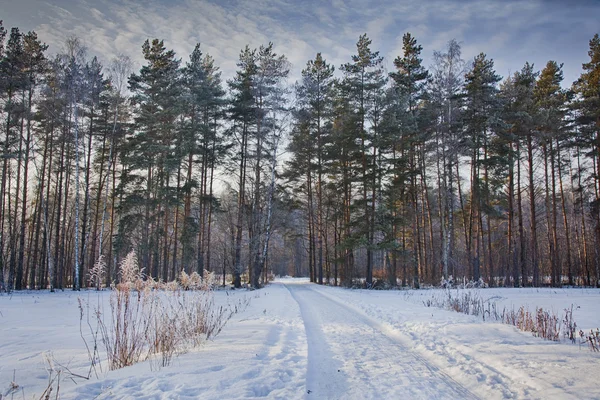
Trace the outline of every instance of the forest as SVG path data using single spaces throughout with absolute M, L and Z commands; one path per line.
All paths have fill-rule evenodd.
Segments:
M 290 82 L 291 63 L 270 44 L 240 50 L 235 76 L 225 81 L 216 62 L 198 46 L 182 59 L 157 38 L 141 44 L 144 63 L 138 70 L 125 54 L 105 63 L 89 54 L 79 38 L 69 37 L 58 54 L 50 54 L 42 37 L 0 24 L 0 144 L 2 148 L 0 195 L 0 291 L 31 289 L 79 289 L 96 285 L 108 287 L 117 280 L 119 262 L 133 250 L 147 278 L 169 282 L 186 273 L 212 271 L 234 286 L 260 287 L 273 275 L 309 276 L 311 281 L 324 284 L 374 288 L 468 283 L 478 286 L 600 286 L 600 39 L 597 33 L 589 42 L 589 59 L 575 83 L 564 82 L 560 60 L 550 61 L 540 70 L 529 62 L 509 77 L 498 76 L 492 59 L 482 52 L 471 60 L 463 60 L 460 43 L 452 39 L 444 49 L 435 50 L 432 66 L 423 65 L 421 44 L 409 33 L 404 34 L 402 52 L 393 61 L 392 71 L 386 71 L 381 57 L 366 34 L 359 36 L 355 54 L 348 54 L 347 63 L 334 67 L 319 53 L 303 67 L 300 81 Z

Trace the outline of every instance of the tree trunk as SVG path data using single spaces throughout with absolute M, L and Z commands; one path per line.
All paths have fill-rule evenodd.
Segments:
M 535 198 L 534 173 L 533 169 L 534 167 L 532 135 L 530 132 L 527 136 L 528 165 L 529 173 L 529 193 L 531 220 L 531 260 L 533 268 L 533 286 L 538 287 L 540 286 L 540 274 L 537 253 L 537 232 L 536 209 Z
M 24 124 L 24 118 L 21 117 L 19 136 L 19 146 L 17 156 L 17 165 L 16 186 L 14 204 L 14 213 L 12 225 L 11 224 L 13 230 L 10 236 L 11 237 L 10 268 L 10 273 L 11 279 L 15 279 L 13 283 L 16 290 L 21 290 L 23 286 L 23 272 L 22 263 L 19 269 L 17 264 L 18 240 L 17 232 L 19 208 L 20 204 L 19 197 L 21 193 L 20 187 L 21 183 L 21 172 L 23 148 Z M 22 104 L 24 101 L 24 94 L 22 97 Z M 24 225 L 25 221 L 20 221 Z
M 548 230 L 549 248 L 551 268 L 551 285 L 556 288 L 560 282 L 560 277 L 558 272 L 559 266 L 557 251 L 556 218 L 556 203 L 555 180 L 554 174 L 555 169 L 554 164 L 554 156 L 552 148 L 552 143 L 550 143 L 550 154 L 548 154 L 548 147 L 545 143 L 543 147 L 544 155 L 545 178 L 546 194 L 546 210 Z M 548 160 L 550 157 L 551 168 L 551 172 L 548 171 Z M 551 175 L 552 183 L 549 182 L 549 174 Z M 550 194 L 550 185 L 552 189 L 552 194 Z
M 509 265 L 512 265 L 511 272 L 512 270 L 513 286 L 515 287 L 519 287 L 519 270 L 517 260 L 516 244 L 514 240 L 514 222 L 515 218 L 514 201 L 515 190 L 514 185 L 514 160 L 513 143 L 509 143 L 509 150 L 508 191 L 508 233 L 507 237 L 508 245 L 508 249 Z
M 563 188 L 561 153 L 560 148 L 560 144 L 557 138 L 556 143 L 557 150 L 558 170 L 559 186 L 561 199 L 561 203 L 563 218 L 563 222 L 565 231 L 566 247 L 566 257 L 568 280 L 570 286 L 574 286 L 574 281 L 572 268 L 571 253 L 571 239 L 569 226 L 567 213 L 566 204 L 565 194 Z
M 21 226 L 18 261 L 17 266 L 18 270 L 24 271 L 23 270 L 25 247 L 25 233 L 26 215 L 27 205 L 28 183 L 28 173 L 30 152 L 31 136 L 31 107 L 33 91 L 30 87 L 28 94 L 27 127 L 26 129 L 27 133 L 25 144 L 23 180 L 22 209 L 21 220 Z M 30 281 L 30 289 L 34 289 L 34 282 Z M 36 253 L 28 255 L 28 259 L 35 257 Z M 35 276 L 35 273 L 29 276 Z
M 525 252 L 526 246 L 525 241 L 524 228 L 522 206 L 521 183 L 521 158 L 520 141 L 517 140 L 517 196 L 518 220 L 518 228 L 520 244 L 519 255 L 519 261 L 521 276 L 521 285 L 525 287 L 528 283 L 527 271 L 525 260 Z
M 241 252 L 243 228 L 243 215 L 245 204 L 245 189 L 247 149 L 247 125 L 244 123 L 242 134 L 242 138 L 240 156 L 239 179 L 238 202 L 235 248 L 235 256 L 233 276 L 233 284 L 235 288 L 241 288 L 241 274 L 242 270 L 241 259 Z

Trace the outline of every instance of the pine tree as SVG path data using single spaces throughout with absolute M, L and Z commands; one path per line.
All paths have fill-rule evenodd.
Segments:
M 600 36 L 596 33 L 589 43 L 589 49 L 588 53 L 590 61 L 582 65 L 584 71 L 578 80 L 574 83 L 573 88 L 574 92 L 578 95 L 576 106 L 578 114 L 577 119 L 578 128 L 581 135 L 585 138 L 586 146 L 589 150 L 589 155 L 597 168 L 593 173 L 595 184 L 595 199 L 592 205 L 593 214 L 596 221 L 595 233 L 597 246 L 600 245 Z M 596 262 L 596 283 L 600 288 L 600 270 Z
M 40 83 L 42 76 L 46 68 L 46 58 L 44 54 L 48 47 L 47 45 L 39 41 L 36 32 L 28 32 L 23 38 L 23 43 L 24 51 L 23 58 L 24 60 L 23 65 L 26 82 L 24 88 L 23 98 L 26 99 L 25 114 L 26 134 L 24 138 L 23 161 L 23 179 L 21 205 L 21 210 L 19 243 L 18 247 L 19 251 L 17 265 L 17 276 L 16 280 L 18 287 L 25 287 L 28 279 L 28 285 L 31 289 L 35 288 L 36 270 L 36 263 L 31 261 L 35 257 L 28 256 L 27 269 L 25 269 L 26 224 L 27 218 L 29 183 L 29 170 L 32 153 L 34 134 L 33 129 L 34 111 L 34 95 Z M 29 270 L 29 277 L 23 275 Z
M 420 211 L 418 183 L 418 177 L 424 178 L 423 162 L 424 152 L 424 145 L 427 139 L 424 134 L 423 121 L 420 117 L 420 106 L 426 95 L 425 87 L 429 73 L 422 65 L 421 53 L 422 47 L 410 33 L 406 33 L 403 37 L 403 57 L 399 56 L 393 61 L 397 71 L 390 73 L 396 89 L 407 107 L 399 119 L 403 121 L 402 136 L 402 153 L 408 158 L 405 165 L 408 169 L 406 176 L 409 182 L 405 195 L 412 208 L 410 213 L 412 246 L 413 287 L 418 288 L 420 284 L 420 273 L 426 267 L 424 257 L 424 249 L 422 249 L 421 232 L 422 227 L 419 219 Z M 397 177 L 405 174 L 402 172 L 396 172 Z M 422 197 L 421 202 L 426 201 Z
M 129 80 L 129 88 L 132 93 L 132 103 L 134 107 L 135 128 L 128 142 L 127 152 L 123 154 L 123 161 L 126 166 L 126 178 L 120 183 L 131 187 L 120 189 L 126 191 L 122 206 L 127 217 L 120 222 L 126 225 L 120 227 L 121 235 L 136 228 L 141 230 L 141 266 L 151 273 L 152 277 L 168 281 L 168 228 L 175 195 L 170 183 L 179 162 L 177 158 L 178 154 L 173 143 L 177 133 L 177 118 L 179 114 L 180 77 L 179 60 L 175 58 L 174 51 L 165 49 L 164 42 L 154 38 L 151 44 L 147 39 L 142 48 L 146 64 L 140 70 L 139 74 L 133 74 Z
M 233 124 L 230 133 L 234 138 L 236 144 L 232 160 L 237 163 L 238 190 L 237 213 L 235 227 L 235 245 L 233 265 L 233 284 L 235 288 L 241 288 L 242 258 L 243 219 L 246 209 L 246 193 L 247 167 L 249 155 L 249 141 L 256 124 L 255 113 L 255 101 L 253 88 L 257 66 L 256 51 L 246 46 L 240 53 L 236 75 L 232 80 L 228 81 L 229 88 L 232 96 L 229 111 L 229 117 Z
M 501 78 L 495 73 L 493 60 L 487 58 L 485 54 L 481 53 L 473 61 L 471 71 L 466 74 L 463 92 L 465 107 L 463 118 L 464 130 L 464 136 L 463 145 L 467 155 L 471 156 L 471 187 L 469 217 L 465 224 L 468 262 L 471 266 L 470 277 L 477 282 L 481 276 L 480 264 L 484 246 L 482 242 L 483 234 L 483 218 L 484 208 L 489 202 L 489 190 L 487 173 L 488 153 L 488 147 L 490 143 L 490 136 L 497 126 L 500 108 L 497 85 Z
M 337 233 L 336 248 L 338 255 L 335 259 L 342 262 L 340 277 L 341 285 L 350 286 L 355 273 L 355 250 L 358 246 L 358 242 L 364 233 L 361 228 L 356 233 L 357 222 L 362 216 L 354 212 L 356 207 L 354 203 L 356 189 L 354 185 L 362 165 L 362 155 L 360 142 L 356 139 L 361 137 L 361 130 L 363 119 L 354 106 L 354 93 L 348 85 L 338 81 L 334 86 L 332 97 L 333 101 L 331 138 L 330 145 L 326 150 L 326 154 L 328 173 L 332 178 L 332 184 L 328 187 L 330 196 L 340 200 L 336 205 L 341 215 L 339 219 L 339 226 L 334 227 Z
M 289 149 L 295 156 L 295 161 L 288 166 L 288 171 L 292 174 L 292 178 L 298 180 L 306 178 L 304 184 L 305 191 L 308 195 L 307 208 L 307 219 L 311 225 L 310 232 L 315 225 L 316 237 L 315 255 L 316 261 L 316 275 L 310 267 L 311 276 L 314 280 L 323 283 L 323 268 L 327 253 L 327 231 L 324 225 L 323 191 L 325 168 L 325 147 L 327 143 L 329 130 L 331 129 L 331 109 L 330 109 L 334 67 L 329 65 L 318 52 L 314 60 L 309 60 L 302 72 L 302 80 L 296 87 L 295 129 L 292 133 L 292 141 Z M 312 205 L 313 186 L 312 182 L 313 172 L 316 173 L 315 193 L 316 197 L 316 207 Z M 309 242 L 313 244 L 314 238 L 309 236 Z M 316 208 L 316 215 L 315 219 L 312 210 Z M 313 257 L 309 255 L 311 267 Z M 312 250 L 313 246 L 308 247 Z
M 296 86 L 297 107 L 294 111 L 294 124 L 290 133 L 290 141 L 287 147 L 287 151 L 291 153 L 290 159 L 286 161 L 286 167 L 283 176 L 286 181 L 288 190 L 291 190 L 291 197 L 295 199 L 293 203 L 294 208 L 305 210 L 306 225 L 308 234 L 308 266 L 309 278 L 311 282 L 315 282 L 315 267 L 313 263 L 314 238 L 313 231 L 314 220 L 313 215 L 314 206 L 313 205 L 313 165 L 316 151 L 316 147 L 311 127 L 311 117 L 310 112 L 302 103 L 302 94 L 300 85 Z
M 181 151 L 187 162 L 187 168 L 185 182 L 181 187 L 181 191 L 184 195 L 184 214 L 181 240 L 182 244 L 182 267 L 190 272 L 189 266 L 193 255 L 193 238 L 198 237 L 198 252 L 196 269 L 200 274 L 204 268 L 209 268 L 210 254 L 210 234 L 213 205 L 215 201 L 213 194 L 213 177 L 215 166 L 223 154 L 224 146 L 223 140 L 217 133 L 218 124 L 221 117 L 225 93 L 221 86 L 220 72 L 209 55 L 204 56 L 197 44 L 183 70 L 184 80 L 184 94 L 183 107 L 186 118 L 183 124 Z M 192 204 L 192 190 L 195 187 L 199 188 L 199 217 L 197 221 L 191 216 Z M 194 164 L 199 165 L 200 173 L 199 179 L 193 176 Z
M 19 173 L 21 164 L 19 160 L 22 148 L 21 121 L 24 111 L 24 105 L 20 94 L 26 85 L 26 76 L 24 72 L 24 55 L 22 35 L 18 28 L 12 28 L 6 45 L 5 54 L 0 63 L 0 86 L 3 92 L 4 102 L 3 110 L 6 117 L 3 126 L 5 133 L 3 140 L 3 158 L 0 194 L 0 229 L 2 236 L 0 243 L 0 247 L 5 246 L 5 239 L 6 227 L 8 227 L 8 243 L 10 251 L 6 286 L 11 291 L 15 286 L 15 279 L 17 259 L 17 235 L 16 229 L 18 211 L 20 180 L 17 176 L 16 193 L 11 194 L 12 186 L 9 182 L 11 175 L 9 170 L 12 166 L 12 160 L 17 159 L 17 168 Z M 18 288 L 22 287 L 21 282 L 17 282 Z
M 549 61 L 541 73 L 534 89 L 535 100 L 538 111 L 538 124 L 537 129 L 540 133 L 540 143 L 544 156 L 544 168 L 546 208 L 546 216 L 549 233 L 550 273 L 552 287 L 560 285 L 561 279 L 561 272 L 559 259 L 558 242 L 556 181 L 555 177 L 556 173 L 555 160 L 560 153 L 566 130 L 566 108 L 567 94 L 560 86 L 563 79 L 562 66 L 553 61 Z M 564 193 L 561 194 L 566 240 L 566 260 L 569 279 L 569 284 L 573 285 L 573 279 L 571 263 L 571 239 L 567 219 Z M 562 169 L 560 165 L 558 171 L 562 188 Z M 550 159 L 550 172 L 548 164 Z M 562 164 L 560 158 L 558 164 Z
M 383 238 L 379 246 L 385 251 L 388 283 L 392 286 L 397 286 L 397 275 L 399 258 L 403 258 L 403 285 L 406 285 L 406 263 L 404 259 L 406 252 L 406 237 L 403 233 L 405 222 L 405 199 L 409 181 L 409 176 L 406 155 L 408 148 L 404 146 L 401 129 L 406 114 L 406 97 L 399 92 L 393 85 L 387 89 L 386 94 L 385 107 L 382 111 L 382 118 L 380 126 L 380 153 L 382 157 L 382 182 L 379 216 Z M 391 260 L 387 253 L 391 253 Z
M 360 125 L 358 137 L 360 143 L 359 156 L 361 160 L 360 170 L 358 179 L 362 196 L 357 206 L 363 210 L 359 231 L 360 241 L 366 249 L 366 283 L 369 287 L 373 282 L 373 248 L 375 224 L 373 193 L 377 190 L 373 182 L 376 181 L 376 162 L 378 150 L 375 146 L 377 131 L 377 124 L 369 125 L 369 117 L 375 106 L 385 83 L 382 66 L 383 58 L 379 56 L 379 52 L 370 50 L 372 41 L 364 34 L 359 37 L 357 44 L 357 54 L 352 56 L 352 62 L 342 65 L 341 69 L 344 73 L 344 79 L 342 84 L 346 86 Z

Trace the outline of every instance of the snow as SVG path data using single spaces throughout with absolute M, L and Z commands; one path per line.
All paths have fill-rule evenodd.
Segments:
M 508 325 L 482 321 L 482 317 L 470 316 L 423 305 L 423 300 L 445 295 L 443 290 L 378 291 L 352 290 L 314 285 L 305 280 L 288 278 L 279 280 L 259 291 L 216 291 L 217 304 L 229 304 L 250 297 L 250 304 L 245 311 L 235 314 L 218 336 L 201 347 L 175 358 L 171 365 L 161 368 L 151 360 L 111 372 L 104 368 L 86 380 L 68 374 L 88 375 L 90 363 L 80 332 L 78 297 L 89 303 L 108 307 L 109 292 L 23 292 L 0 296 L 0 394 L 5 394 L 13 378 L 19 389 L 14 398 L 39 398 L 49 382 L 42 354 L 52 352 L 55 361 L 63 366 L 60 394 L 63 399 L 205 399 L 262 398 L 285 399 L 386 399 L 393 398 L 430 399 L 482 398 L 489 399 L 514 398 L 600 398 L 600 355 L 578 345 L 545 341 Z M 574 316 L 579 327 L 587 329 L 600 327 L 600 289 L 480 289 L 477 293 L 483 298 L 498 302 L 499 308 L 542 307 L 559 312 L 574 304 Z M 89 329 L 84 325 L 84 336 L 89 339 Z
M 499 323 L 483 322 L 482 318 L 424 306 L 422 300 L 436 296 L 444 296 L 444 290 L 394 291 L 371 291 L 316 287 L 315 289 L 380 323 L 384 329 L 411 343 L 412 349 L 424 359 L 450 376 L 457 382 L 480 398 L 492 399 L 497 398 L 600 398 L 600 386 L 598 379 L 600 372 L 600 355 L 573 344 L 550 342 L 534 337 L 529 333 L 518 331 L 515 327 Z M 561 310 L 573 304 L 580 306 L 574 313 L 578 325 L 588 328 L 600 326 L 600 314 L 596 310 L 600 304 L 600 289 L 567 289 L 561 290 L 547 289 L 480 289 L 479 294 L 484 298 L 493 298 L 507 306 L 529 305 L 534 311 L 536 305 L 556 310 Z M 425 394 L 423 398 L 432 397 Z
M 504 308 L 508 310 L 518 310 L 521 305 L 533 312 L 538 307 L 552 312 L 562 317 L 565 309 L 573 307 L 573 314 L 579 328 L 586 330 L 600 328 L 600 290 L 589 288 L 487 288 L 485 289 L 448 289 L 454 297 L 459 296 L 464 293 L 470 293 L 479 297 L 485 302 L 496 303 L 499 313 Z M 448 290 L 438 289 L 429 290 L 409 291 L 405 295 L 410 297 L 412 301 L 421 304 L 426 300 L 435 297 L 439 298 L 445 295 Z

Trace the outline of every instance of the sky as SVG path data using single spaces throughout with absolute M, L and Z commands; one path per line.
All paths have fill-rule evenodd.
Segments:
M 67 37 L 75 35 L 82 40 L 91 56 L 97 56 L 106 64 L 118 54 L 130 55 L 137 70 L 143 63 L 141 45 L 146 39 L 163 38 L 167 49 L 174 49 L 184 63 L 196 44 L 200 42 L 202 51 L 213 56 L 226 80 L 234 75 L 240 50 L 247 44 L 254 48 L 272 41 L 278 54 L 285 54 L 292 65 L 290 81 L 298 80 L 305 63 L 320 51 L 326 60 L 337 68 L 354 54 L 359 35 L 366 33 L 372 41 L 372 50 L 379 51 L 385 58 L 384 64 L 388 71 L 394 70 L 393 59 L 402 54 L 402 35 L 409 31 L 423 47 L 422 56 L 427 67 L 431 64 L 434 50 L 443 50 L 449 40 L 453 38 L 461 42 L 464 60 L 470 61 L 482 51 L 494 60 L 497 73 L 505 78 L 521 68 L 526 61 L 533 63 L 536 69 L 542 69 L 549 59 L 564 64 L 564 86 L 569 86 L 581 73 L 581 64 L 588 61 L 589 40 L 600 31 L 600 0 L 542 0 L 524 1 L 502 0 L 271 0 L 51 0 L 0 0 L 0 17 L 7 28 L 17 26 L 23 31 L 35 30 L 42 41 L 50 45 L 50 54 L 61 51 Z

